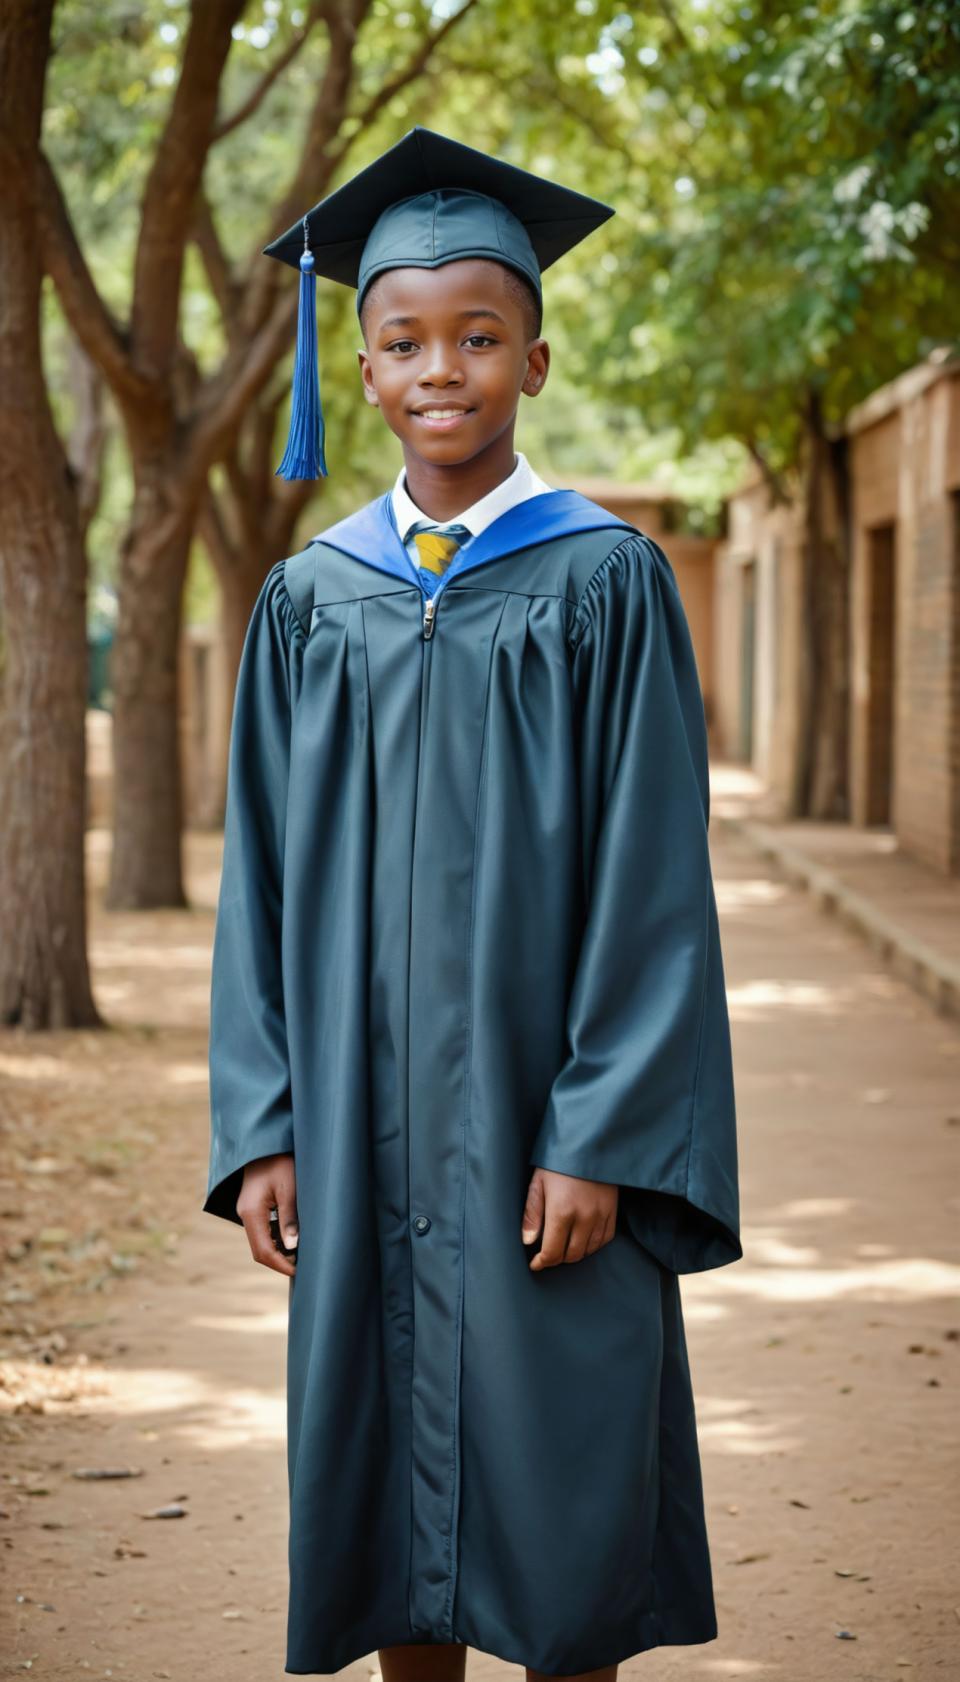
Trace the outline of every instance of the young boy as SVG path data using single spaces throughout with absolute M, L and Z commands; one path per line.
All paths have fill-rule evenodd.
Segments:
M 615 1677 L 618 1661 L 658 1645 L 709 1642 L 717 1632 L 678 1275 L 740 1258 L 735 1110 L 724 980 L 707 838 L 709 791 L 704 714 L 690 635 L 671 565 L 656 543 L 579 494 L 546 486 L 513 447 L 518 398 L 543 391 L 550 360 L 541 329 L 540 270 L 613 212 L 606 207 L 418 127 L 306 219 L 318 271 L 359 289 L 362 391 L 402 443 L 404 466 L 393 488 L 269 569 L 247 629 L 234 706 L 222 876 L 214 942 L 210 1050 L 212 1145 L 205 1210 L 243 1224 L 255 1259 L 288 1276 L 289 1674 L 331 1673 L 378 1648 L 385 1682 L 454 1682 L 470 1645 L 541 1676 Z M 295 264 L 303 244 L 300 224 L 267 250 Z

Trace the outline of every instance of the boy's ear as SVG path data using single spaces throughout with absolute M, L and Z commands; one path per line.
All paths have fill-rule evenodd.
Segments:
M 358 352 L 358 357 L 365 400 L 373 406 L 379 406 L 379 400 L 373 382 L 373 378 L 368 353 L 361 348 Z
M 535 397 L 545 384 L 549 369 L 550 357 L 549 345 L 545 339 L 537 340 L 529 354 L 527 372 L 522 388 L 523 393 Z

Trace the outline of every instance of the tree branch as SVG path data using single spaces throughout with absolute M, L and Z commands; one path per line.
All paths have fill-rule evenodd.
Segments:
M 270 236 L 275 237 L 302 214 L 305 201 L 315 202 L 323 197 L 337 168 L 389 101 L 422 72 L 432 53 L 479 0 L 468 0 L 436 30 L 424 36 L 408 60 L 350 119 L 351 131 L 347 138 L 341 137 L 352 80 L 355 39 L 372 0 L 351 0 L 350 16 L 331 26 L 330 54 L 322 84 L 309 121 L 300 160 L 284 199 L 273 215 Z M 263 241 L 251 254 L 246 265 L 247 280 L 243 313 L 247 332 L 255 332 L 270 311 L 279 284 L 278 265 L 260 262 Z M 333 142 L 339 133 L 339 145 Z
M 105 439 L 104 408 L 104 381 L 101 372 L 90 359 L 72 332 L 68 332 L 68 382 L 73 397 L 74 414 L 66 451 L 75 488 L 80 532 L 84 540 L 101 498 Z
M 69 211 L 50 162 L 41 150 L 36 157 L 38 226 L 41 234 L 43 267 L 53 280 L 68 323 L 89 357 L 98 366 L 122 405 L 157 397 L 156 385 L 132 367 L 127 332 L 108 309 L 96 286 L 76 236 Z
M 236 355 L 231 355 L 206 391 L 189 451 L 189 472 L 206 474 L 210 465 L 222 456 L 240 426 L 246 406 L 264 390 L 293 337 L 298 295 L 296 288 L 279 288 L 279 265 L 261 264 L 259 246 L 255 257 L 258 265 L 248 281 L 243 302 L 237 311 Z M 437 46 L 479 0 L 466 0 L 457 13 L 424 37 L 405 64 L 365 104 L 348 140 L 332 145 L 343 125 L 352 78 L 357 34 L 372 0 L 352 0 L 343 11 L 327 10 L 331 49 L 294 178 L 274 222 L 280 231 L 300 213 L 309 188 L 319 195 L 348 150 L 389 100 L 419 75 Z
M 236 552 L 228 532 L 224 512 L 215 489 L 208 481 L 197 510 L 197 532 L 207 551 L 222 589 L 230 589 L 230 576 L 236 566 Z
M 229 341 L 233 341 L 237 327 L 236 319 L 240 286 L 234 275 L 215 223 L 210 203 L 201 187 L 194 203 L 190 232 L 191 237 L 198 250 L 212 292 L 219 308 Z
M 351 134 L 329 153 L 334 168 L 338 167 L 360 134 L 364 133 L 379 114 L 403 88 L 419 76 L 437 48 L 448 34 L 479 1 L 465 0 L 459 10 L 445 19 L 439 28 L 423 37 L 419 46 L 396 74 L 383 83 L 376 93 L 359 112 L 351 115 Z
M 768 493 L 771 508 L 780 505 L 789 506 L 793 500 L 787 490 L 781 475 L 771 467 L 755 439 L 747 437 L 745 443 L 750 455 L 760 471 Z
M 228 356 L 216 377 L 210 381 L 200 403 L 197 421 L 191 431 L 184 469 L 194 483 L 202 481 L 215 461 L 222 459 L 241 423 L 247 407 L 268 384 L 277 362 L 285 352 L 293 336 L 298 304 L 298 291 L 293 289 L 281 297 L 266 324 L 244 352 Z
M 230 116 L 219 121 L 214 127 L 211 137 L 213 144 L 231 133 L 254 114 L 278 79 L 299 54 L 316 24 L 329 12 L 329 6 L 315 2 L 310 8 L 305 23 L 294 35 L 274 62 L 264 73 L 247 98 Z
M 232 29 L 244 9 L 244 0 L 193 0 L 180 76 L 144 191 L 141 222 L 135 260 L 131 336 L 134 363 L 156 378 L 168 374 L 176 354 L 183 256 L 192 221 L 192 214 L 214 128 L 220 81 L 232 41 Z
M 271 238 L 303 213 L 305 199 L 323 197 L 336 166 L 326 153 L 343 122 L 353 71 L 353 59 L 359 27 L 373 0 L 352 0 L 344 13 L 332 9 L 328 14 L 329 53 L 322 78 L 308 122 L 298 163 L 282 201 L 272 215 Z M 278 290 L 278 264 L 261 261 L 262 240 L 248 256 L 242 311 L 244 330 L 249 336 L 257 332 L 270 315 Z

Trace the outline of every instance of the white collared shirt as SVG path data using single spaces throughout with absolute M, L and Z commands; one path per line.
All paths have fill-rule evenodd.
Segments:
M 398 530 L 414 563 L 418 565 L 419 555 L 410 529 L 418 523 L 428 522 L 431 530 L 443 531 L 453 524 L 464 524 L 473 536 L 477 536 L 485 527 L 511 507 L 532 496 L 549 492 L 553 489 L 534 472 L 523 453 L 518 451 L 513 471 L 489 492 L 460 513 L 442 522 L 432 520 L 413 501 L 405 486 L 405 468 L 401 468 L 391 492 L 393 510 Z

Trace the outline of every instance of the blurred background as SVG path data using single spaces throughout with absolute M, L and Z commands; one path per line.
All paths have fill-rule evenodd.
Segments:
M 268 567 L 393 481 L 400 449 L 360 394 L 354 293 L 320 283 L 317 311 L 329 478 L 291 485 L 276 477 L 288 420 L 298 278 L 260 248 L 419 122 L 614 204 L 617 215 L 543 278 L 550 393 L 521 407 L 516 442 L 547 482 L 575 487 L 657 538 L 674 564 L 694 638 L 711 740 L 711 830 L 744 1133 L 745 1262 L 685 1285 L 721 1602 L 721 1643 L 647 1664 L 659 1676 L 932 1678 L 958 1658 L 943 1485 L 953 1445 L 948 1372 L 955 1357 L 960 941 L 960 14 L 953 0 L 569 0 L 192 0 L 6 0 L 0 20 L 0 1113 L 6 1277 L 0 1296 L 0 1427 L 12 1457 L 2 1523 L 17 1569 L 10 1670 L 168 1676 L 278 1674 L 283 1571 L 281 1310 L 270 1278 L 197 1218 L 204 1180 L 206 1011 L 233 685 L 248 615 Z M 205 1504 L 198 1522 L 142 1530 L 143 1509 L 190 1511 L 186 1487 Z M 105 1476 L 111 1454 L 151 1492 Z M 474 1676 L 510 1668 L 472 1656 Z

